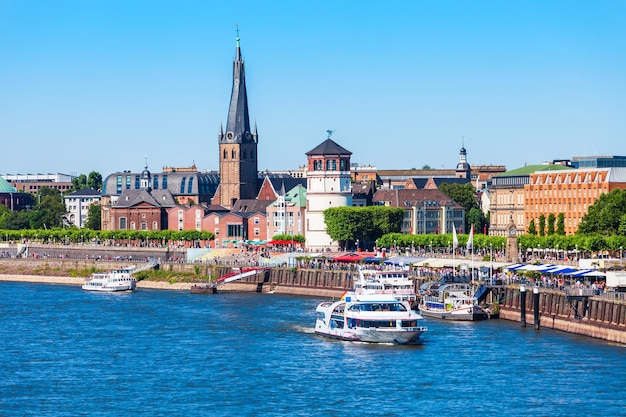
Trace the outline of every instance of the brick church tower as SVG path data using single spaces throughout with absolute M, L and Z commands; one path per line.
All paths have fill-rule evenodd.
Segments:
M 230 105 L 225 134 L 221 125 L 218 137 L 219 141 L 219 160 L 220 184 L 213 202 L 230 209 L 238 199 L 255 199 L 258 192 L 258 155 L 257 151 L 258 139 L 256 123 L 252 132 L 250 126 L 245 78 L 244 63 L 241 53 L 239 35 L 236 39 L 236 54 L 233 64 L 233 84 Z

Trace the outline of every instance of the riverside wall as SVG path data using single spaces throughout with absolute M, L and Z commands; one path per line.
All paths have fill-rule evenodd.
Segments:
M 566 293 L 562 291 L 540 288 L 538 308 L 539 316 L 539 328 L 548 328 L 623 344 L 626 344 L 626 302 L 616 299 L 611 299 L 598 296 L 582 297 L 568 297 Z M 519 287 L 510 286 L 503 289 L 500 294 L 500 318 L 513 321 L 521 322 L 521 314 L 522 308 Z M 534 319 L 534 302 L 532 288 L 527 292 L 525 305 L 526 317 L 526 326 L 535 326 Z M 577 312 L 580 317 L 575 317 Z

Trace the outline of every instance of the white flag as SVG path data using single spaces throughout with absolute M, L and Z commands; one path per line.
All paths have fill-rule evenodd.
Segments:
M 458 240 L 456 230 L 456 228 L 453 222 L 453 249 L 456 249 L 458 246 Z
M 473 249 L 473 241 L 474 229 L 474 225 L 471 225 L 471 228 L 469 236 L 467 243 L 467 249 L 469 250 Z

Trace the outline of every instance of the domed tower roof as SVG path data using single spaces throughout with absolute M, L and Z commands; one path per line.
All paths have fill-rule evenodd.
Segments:
M 148 168 L 147 164 L 147 160 L 146 159 L 146 164 L 140 176 L 140 188 L 143 189 L 151 190 L 151 174 Z
M 11 186 L 9 182 L 4 179 L 5 178 L 0 177 L 0 193 L 14 193 L 18 191 L 15 187 Z
M 456 178 L 470 178 L 471 174 L 471 167 L 467 160 L 467 152 L 464 146 L 460 149 L 459 158 L 459 162 L 456 168 Z

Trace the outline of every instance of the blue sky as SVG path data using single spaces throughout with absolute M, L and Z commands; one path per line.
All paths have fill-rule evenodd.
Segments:
M 626 1 L 443 1 L 318 1 L 314 2 L 107 0 L 0 0 L 0 141 L 3 145 L 0 173 L 110 173 L 123 170 L 141 171 L 146 154 L 151 171 L 158 172 L 164 166 L 196 166 L 203 170 L 218 170 L 218 130 L 226 122 L 232 79 L 232 62 L 235 52 L 235 25 L 239 24 L 242 52 L 245 60 L 250 116 L 259 129 L 259 170 L 292 170 L 306 163 L 305 153 L 326 139 L 326 129 L 336 130 L 332 139 L 353 153 L 351 161 L 384 169 L 455 167 L 463 143 L 471 164 L 503 164 L 510 168 L 585 155 L 626 155 Z

